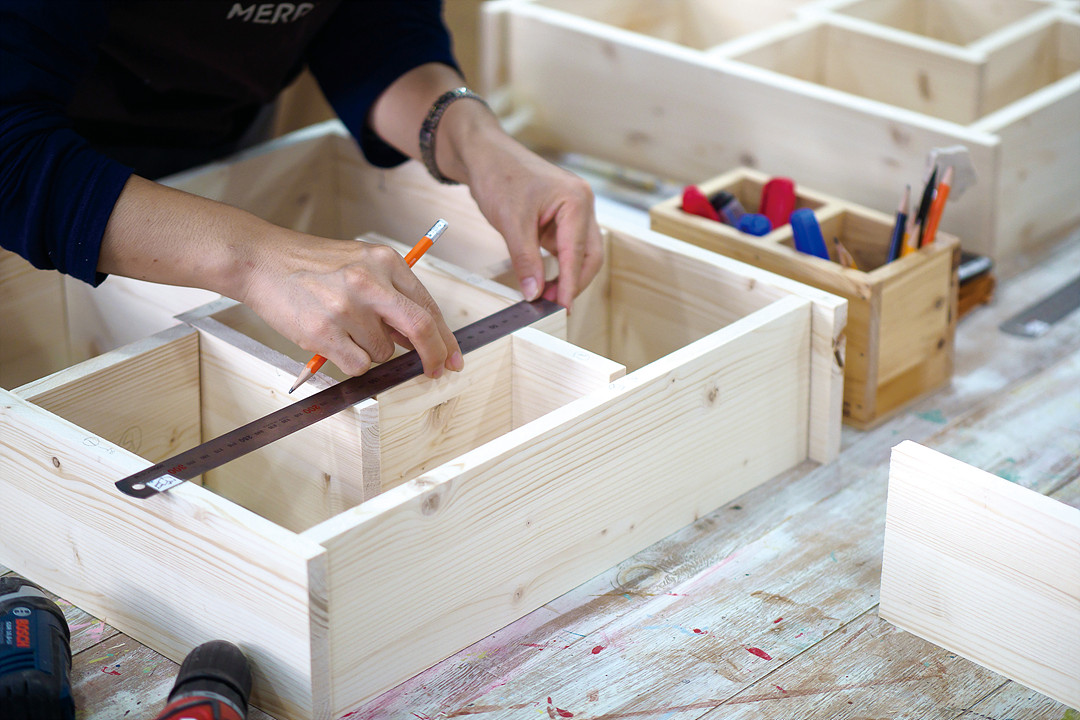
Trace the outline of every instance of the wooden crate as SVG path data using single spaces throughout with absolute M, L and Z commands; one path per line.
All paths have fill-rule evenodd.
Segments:
M 175 660 L 210 637 L 235 641 L 253 658 L 256 705 L 282 718 L 334 718 L 563 593 L 767 479 L 807 459 L 829 462 L 839 451 L 842 339 L 847 303 L 838 297 L 644 229 L 604 223 L 607 263 L 568 318 L 562 313 L 466 357 L 466 372 L 435 380 L 420 377 L 241 460 L 144 502 L 118 493 L 114 481 L 218 433 L 316 391 L 328 381 L 317 377 L 290 397 L 285 393 L 306 357 L 243 308 L 223 299 L 184 314 L 185 323 L 0 394 L 0 492 L 12 521 L 0 524 L 0 561 Z M 364 226 L 410 241 L 438 215 L 449 218 L 451 230 L 415 268 L 455 327 L 514 301 L 516 294 L 488 279 L 506 269 L 494 251 L 503 241 L 480 221 L 466 189 L 439 187 L 412 164 L 391 172 L 360 168 L 355 146 L 336 129 L 323 128 L 170 181 L 264 212 L 280 222 L 343 237 Z M 454 267 L 439 255 L 460 253 L 473 267 Z M 362 219 L 352 206 L 362 200 L 377 213 Z
M 742 233 L 733 227 L 681 211 L 681 198 L 675 197 L 656 205 L 650 212 L 652 229 L 845 297 L 849 304 L 844 372 L 844 416 L 847 423 L 860 428 L 872 426 L 917 398 L 949 381 L 952 373 L 958 296 L 956 269 L 959 257 L 959 240 L 940 232 L 935 242 L 908 256 L 886 264 L 894 217 L 797 186 L 797 206 L 813 208 L 828 246 L 835 236 L 850 250 L 860 270 L 795 251 L 790 224 L 759 237 Z M 733 193 L 750 213 L 757 211 L 762 188 L 769 176 L 743 167 L 699 185 L 709 197 L 723 189 Z
M 970 0 L 827 0 L 811 3 L 746 3 L 733 0 L 685 0 L 658 4 L 630 3 L 572 3 L 547 0 L 500 0 L 484 5 L 482 87 L 499 105 L 521 139 L 539 148 L 583 153 L 687 183 L 739 165 L 797 178 L 835 196 L 885 212 L 895 207 L 905 185 L 920 182 L 929 149 L 960 144 L 969 148 L 979 182 L 951 204 L 943 229 L 965 239 L 967 248 L 1003 262 L 1064 233 L 1080 221 L 1080 205 L 1075 200 L 1075 173 L 1080 157 L 1080 17 L 1073 3 L 1008 0 L 977 2 Z M 717 25 L 751 32 L 703 35 L 706 16 Z
M 919 636 L 1074 708 L 1080 705 L 1080 508 L 1072 506 L 907 440 L 892 449 L 879 607 L 879 616 Z

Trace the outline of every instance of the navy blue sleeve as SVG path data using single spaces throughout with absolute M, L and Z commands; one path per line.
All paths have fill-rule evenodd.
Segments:
M 90 0 L 34 2 L 0 0 L 0 127 L 0 245 L 20 255 L 39 268 L 55 269 L 95 285 L 107 277 L 96 271 L 100 247 L 107 221 L 131 170 L 91 150 L 87 142 L 74 131 L 64 112 L 80 77 L 95 61 L 97 44 L 107 28 L 107 15 L 102 3 Z
M 345 0 L 312 42 L 308 54 L 309 66 L 334 110 L 359 144 L 367 160 L 376 166 L 389 167 L 405 161 L 407 157 L 383 141 L 368 127 L 368 115 L 374 102 L 385 89 L 404 73 L 426 63 L 439 62 L 460 70 L 452 54 L 450 35 L 441 18 L 442 3 L 438 0 Z

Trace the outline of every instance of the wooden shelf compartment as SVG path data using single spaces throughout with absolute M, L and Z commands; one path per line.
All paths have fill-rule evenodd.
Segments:
M 934 40 L 961 46 L 972 44 L 1047 7 L 1045 0 L 944 0 L 844 0 L 833 5 L 831 11 Z
M 965 239 L 968 248 L 1002 262 L 1060 237 L 1080 221 L 1080 208 L 1067 188 L 1080 156 L 1080 134 L 1073 119 L 1080 113 L 1080 70 L 1076 70 L 1075 32 L 1080 20 L 1074 4 L 1041 1 L 1022 16 L 988 2 L 986 34 L 968 45 L 956 45 L 843 13 L 845 3 L 810 3 L 796 9 L 797 19 L 778 22 L 702 50 L 621 28 L 622 16 L 614 9 L 608 24 L 598 14 L 523 0 L 498 0 L 484 5 L 482 85 L 525 143 L 553 152 L 575 152 L 686 184 L 729 167 L 748 166 L 773 174 L 798 177 L 832 195 L 884 212 L 894 208 L 902 188 L 919 180 L 932 147 L 967 146 L 979 181 L 953 202 L 943 229 Z M 757 9 L 740 4 L 739 10 L 752 17 Z
M 844 421 L 858 428 L 870 428 L 921 396 L 947 383 L 951 379 L 957 314 L 959 239 L 939 232 L 936 242 L 892 263 L 885 264 L 894 218 L 797 185 L 798 204 L 813 207 L 830 253 L 835 253 L 831 240 L 837 237 L 854 256 L 858 270 L 795 251 L 790 225 L 778 228 L 758 238 L 721 223 L 682 212 L 678 196 L 664 201 L 650 210 L 651 226 L 655 230 L 844 297 L 849 302 L 844 373 Z M 742 167 L 698 185 L 708 197 L 724 189 L 737 195 L 749 209 L 755 208 L 767 175 Z
M 10 391 L 0 391 L 0 491 L 15 522 L 0 527 L 0 561 L 175 660 L 211 637 L 235 641 L 254 659 L 256 705 L 282 718 L 335 718 L 532 610 L 769 478 L 809 458 L 828 463 L 839 450 L 841 338 L 847 303 L 835 296 L 654 233 L 610 224 L 604 230 L 608 262 L 567 319 L 562 313 L 466 357 L 466 372 L 434 381 L 419 377 L 262 450 L 272 456 L 237 461 L 146 501 L 119 494 L 112 483 L 154 461 L 288 403 L 286 390 L 304 360 L 229 300 L 185 313 L 185 323 Z M 427 255 L 415 268 L 429 288 L 446 285 L 438 299 L 459 323 L 512 301 L 514 295 L 464 269 L 436 281 L 449 265 Z M 296 392 L 302 398 L 328 381 L 317 378 Z

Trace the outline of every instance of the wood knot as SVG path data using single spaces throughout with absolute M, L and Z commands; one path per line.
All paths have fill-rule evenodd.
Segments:
M 421 511 L 423 515 L 428 516 L 434 515 L 439 509 L 441 502 L 441 497 L 439 493 L 429 493 L 424 499 L 422 503 Z
M 51 460 L 52 463 L 55 468 L 59 469 L 61 468 L 61 464 L 60 460 L 56 457 L 52 457 Z

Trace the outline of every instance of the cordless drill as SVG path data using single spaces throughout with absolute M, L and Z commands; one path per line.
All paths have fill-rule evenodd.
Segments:
M 248 663 L 242 652 L 233 644 L 223 641 L 210 641 L 193 649 L 184 660 L 174 685 L 168 697 L 168 705 L 154 720 L 244 720 L 247 716 L 247 704 L 252 684 L 252 677 Z
M 60 608 L 46 596 L 40 587 L 22 577 L 0 577 L 0 719 L 5 720 L 73 720 L 75 713 L 69 677 L 71 665 L 70 634 L 66 620 Z

